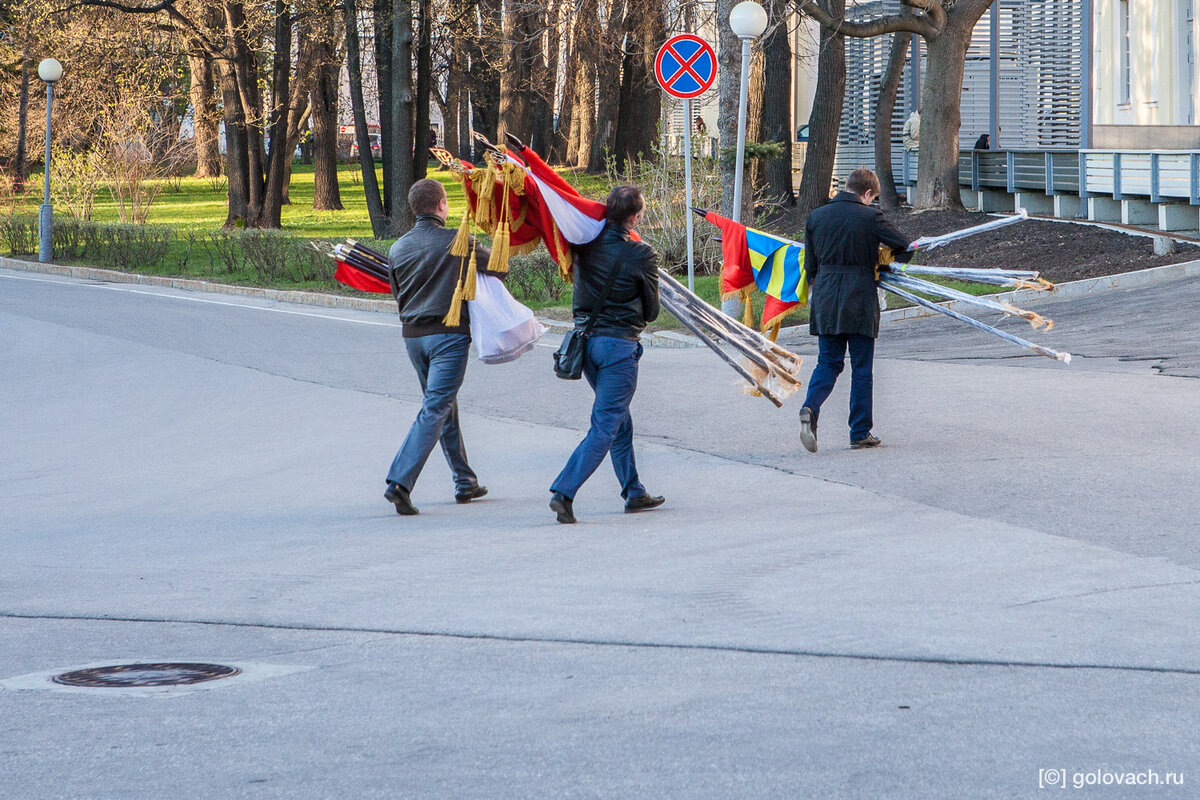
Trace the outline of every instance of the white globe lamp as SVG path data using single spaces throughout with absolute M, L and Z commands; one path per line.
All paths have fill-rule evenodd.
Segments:
M 753 0 L 745 0 L 733 8 L 730 14 L 729 23 L 734 33 L 740 38 L 756 39 L 762 35 L 768 26 L 768 16 L 763 6 Z
M 38 74 L 40 79 L 47 83 L 54 83 L 61 79 L 63 74 L 63 68 L 60 62 L 53 58 L 48 58 L 41 61 L 38 66 Z

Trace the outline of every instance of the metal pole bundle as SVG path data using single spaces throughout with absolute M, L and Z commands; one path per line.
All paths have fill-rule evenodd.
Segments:
M 893 262 L 886 267 L 895 273 L 932 275 L 950 279 L 991 284 L 1021 289 L 1031 289 L 1047 291 L 1054 289 L 1054 284 L 1041 277 L 1037 271 L 1011 270 L 984 268 L 938 267 Z
M 979 225 L 937 236 L 922 237 L 911 244 L 908 249 L 926 251 L 963 238 L 1000 228 L 1020 222 L 1028 218 L 1028 211 L 1022 207 L 1015 216 L 1001 218 Z
M 778 407 L 782 407 L 782 400 L 800 388 L 801 382 L 797 374 L 803 359 L 709 305 L 663 270 L 659 270 L 660 296 L 663 306 L 746 381 L 747 389 L 765 397 Z M 746 364 L 741 363 L 722 348 L 720 344 L 725 344 L 746 359 Z
M 994 299 L 974 295 L 938 284 L 894 272 L 880 271 L 880 284 L 898 286 L 931 295 L 961 302 L 1027 320 L 1035 329 L 1044 328 L 1047 332 L 1053 328 L 1053 321 L 1040 315 Z
M 914 294 L 888 281 L 881 275 L 881 285 L 887 290 L 913 303 L 950 317 L 987 332 L 1044 356 L 1069 364 L 1071 360 L 1071 354 L 1060 352 L 1038 345 L 959 313 Z

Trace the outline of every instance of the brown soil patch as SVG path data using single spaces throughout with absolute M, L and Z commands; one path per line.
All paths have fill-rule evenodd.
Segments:
M 1200 246 L 1176 242 L 1176 252 L 1163 256 L 1154 256 L 1152 239 L 1089 225 L 1032 218 L 1014 225 L 963 239 L 918 256 L 915 261 L 926 265 L 1037 270 L 1047 279 L 1056 283 L 1134 271 L 1164 265 L 1200 259 Z M 970 212 L 936 211 L 917 212 L 902 209 L 887 215 L 897 228 L 912 238 L 941 234 L 994 220 L 990 215 Z M 793 217 L 785 216 L 767 226 L 769 230 L 802 235 L 804 225 Z

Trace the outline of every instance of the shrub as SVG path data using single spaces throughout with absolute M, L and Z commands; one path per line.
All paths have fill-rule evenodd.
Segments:
M 560 278 L 558 264 L 542 246 L 533 252 L 525 255 L 515 256 L 510 259 L 507 286 L 516 298 L 528 303 L 554 302 L 561 299 L 567 287 Z
M 631 184 L 642 188 L 646 201 L 646 212 L 638 233 L 663 256 L 663 268 L 673 271 L 687 266 L 687 216 L 692 214 L 686 203 L 685 173 L 682 158 L 658 151 L 650 158 L 628 159 L 623 170 L 617 170 L 612 159 L 607 163 L 606 178 L 610 185 Z M 719 208 L 722 194 L 720 171 L 714 159 L 693 158 L 692 204 L 699 208 Z M 716 228 L 697 217 L 694 227 L 696 272 L 700 274 L 710 274 L 720 270 L 721 252 Z
M 51 160 L 51 182 L 53 202 L 56 208 L 64 209 L 75 219 L 88 220 L 92 218 L 96 194 L 100 191 L 101 159 L 95 150 L 81 151 L 64 147 L 55 147 Z
M 277 281 L 304 282 L 332 280 L 333 262 L 312 248 L 307 240 L 279 230 L 246 229 L 242 230 L 223 230 L 210 233 L 206 249 L 213 274 L 220 269 L 229 274 L 249 272 L 257 282 L 265 284 Z
M 37 217 L 32 215 L 7 215 L 0 218 L 0 246 L 10 254 L 14 256 L 39 253 L 39 229 Z

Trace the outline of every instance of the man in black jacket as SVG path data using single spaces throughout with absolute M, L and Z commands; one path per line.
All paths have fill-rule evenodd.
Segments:
M 852 367 L 849 423 L 852 449 L 877 447 L 882 442 L 872 434 L 873 347 L 879 330 L 880 311 L 875 272 L 881 244 L 892 248 L 895 260 L 908 261 L 910 240 L 897 231 L 871 203 L 880 195 L 877 175 L 863 166 L 849 173 L 845 188 L 828 203 L 810 213 L 806 223 L 804 268 L 811 288 L 809 333 L 819 337 L 818 363 L 812 374 L 805 403 L 800 413 L 802 443 L 811 453 L 817 450 L 816 430 L 819 412 L 843 369 L 848 348 Z
M 664 503 L 664 497 L 649 496 L 638 477 L 633 450 L 633 427 L 629 409 L 636 388 L 639 360 L 643 351 L 638 339 L 647 324 L 659 315 L 658 254 L 645 242 L 631 241 L 630 233 L 641 220 L 645 205 L 641 190 L 631 186 L 614 187 L 606 203 L 606 226 L 595 240 L 574 250 L 573 312 L 576 330 L 583 329 L 598 306 L 601 310 L 586 344 L 583 365 L 584 374 L 595 393 L 589 431 L 551 487 L 552 497 L 550 505 L 560 523 L 574 523 L 573 502 L 576 493 L 609 453 L 620 484 L 627 514 L 654 508 Z M 611 285 L 606 302 L 602 297 L 611 278 Z
M 469 354 L 470 336 L 468 304 L 462 303 L 460 324 L 449 326 L 444 323 L 463 269 L 463 259 L 449 254 L 455 231 L 444 228 L 449 209 L 445 190 L 437 180 L 425 179 L 413 183 L 407 199 L 417 219 L 413 228 L 394 243 L 389 253 L 392 288 L 398 304 L 406 350 L 417 374 L 424 395 L 422 407 L 388 473 L 385 499 L 394 504 L 398 515 L 417 515 L 409 495 L 432 449 L 439 441 L 453 474 L 456 503 L 466 503 L 488 494 L 469 465 L 459 426 L 456 397 L 464 377 Z M 486 264 L 490 255 L 487 247 L 477 246 L 476 263 Z

